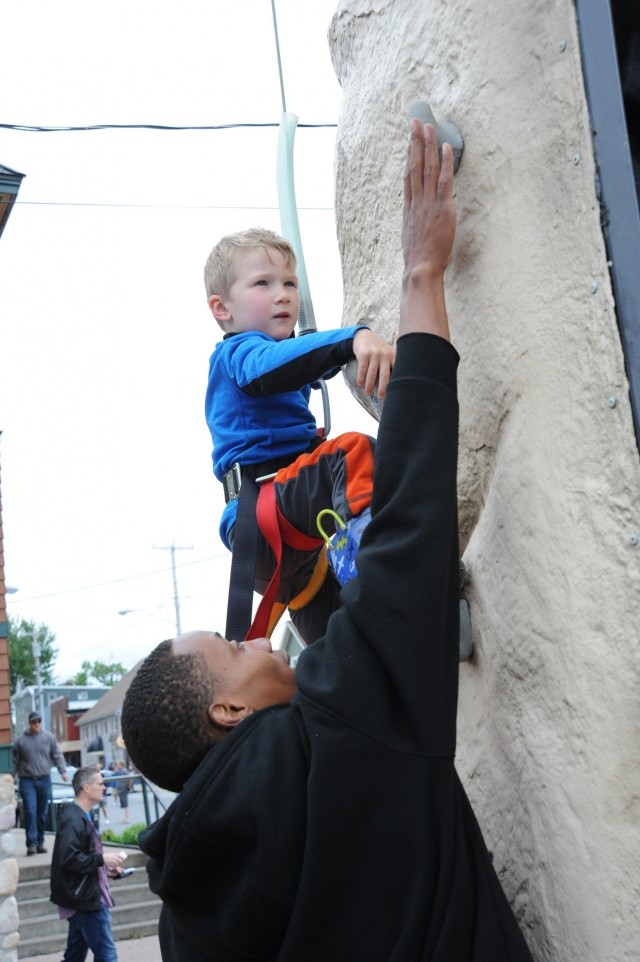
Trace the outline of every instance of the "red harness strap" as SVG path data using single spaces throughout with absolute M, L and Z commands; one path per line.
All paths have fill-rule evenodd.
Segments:
M 323 545 L 323 538 L 309 536 L 293 527 L 282 514 L 277 504 L 274 482 L 270 480 L 262 483 L 257 502 L 256 515 L 259 528 L 273 552 L 276 560 L 276 568 L 259 605 L 252 623 L 246 636 L 246 640 L 267 636 L 271 612 L 274 605 L 281 578 L 283 544 L 302 551 L 311 552 Z

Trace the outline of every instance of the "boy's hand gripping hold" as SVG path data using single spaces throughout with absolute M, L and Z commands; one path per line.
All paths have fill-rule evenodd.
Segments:
M 366 396 L 372 396 L 374 389 L 380 401 L 384 398 L 395 359 L 395 347 L 389 344 L 373 332 L 367 329 L 361 329 L 356 332 L 353 342 L 353 351 L 357 361 L 357 387 L 364 389 Z

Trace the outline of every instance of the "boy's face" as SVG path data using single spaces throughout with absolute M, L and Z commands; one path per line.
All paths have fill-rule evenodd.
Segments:
M 241 642 L 229 641 L 215 632 L 195 631 L 178 636 L 173 642 L 173 654 L 203 654 L 212 679 L 212 703 L 210 707 L 210 716 L 224 727 L 232 727 L 252 712 L 277 704 L 288 703 L 296 692 L 295 671 L 289 667 L 289 658 L 286 652 L 279 650 L 273 651 L 270 641 L 264 638 Z
M 258 331 L 266 333 L 276 340 L 286 340 L 293 331 L 298 317 L 299 307 L 298 281 L 295 271 L 287 265 L 282 254 L 274 249 L 268 251 L 257 249 L 238 254 L 235 265 L 235 278 L 226 297 L 215 294 L 210 297 L 209 305 L 214 316 L 225 333 L 241 333 L 247 331 Z

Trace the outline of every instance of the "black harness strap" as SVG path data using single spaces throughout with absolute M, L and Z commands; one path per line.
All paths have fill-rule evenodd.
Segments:
M 288 457 L 248 466 L 242 468 L 236 520 L 233 530 L 232 560 L 230 578 L 225 636 L 229 640 L 244 640 L 252 623 L 252 615 L 256 560 L 259 532 L 256 511 L 257 501 L 260 489 L 256 479 L 272 475 L 295 460 L 296 454 Z M 323 438 L 317 436 L 303 453 L 311 452 L 322 442 Z
M 233 547 L 225 635 L 228 640 L 244 640 L 252 621 L 252 603 L 254 587 L 256 557 L 258 538 L 258 528 L 256 520 L 256 508 L 259 491 L 259 487 L 251 472 L 244 471 L 238 501 L 237 516 L 233 531 Z

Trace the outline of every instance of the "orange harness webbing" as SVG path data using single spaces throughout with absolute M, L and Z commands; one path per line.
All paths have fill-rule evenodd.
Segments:
M 261 483 L 256 510 L 256 516 L 259 528 L 273 552 L 276 560 L 276 568 L 259 605 L 252 623 L 245 639 L 269 637 L 286 606 L 275 601 L 281 578 L 283 544 L 301 551 L 316 551 L 323 543 L 323 538 L 309 536 L 295 528 L 282 514 L 277 504 L 274 484 L 271 480 Z M 306 588 L 289 603 L 289 607 L 296 610 L 302 607 L 313 598 L 323 583 L 327 573 L 328 563 L 325 549 L 321 554 L 309 583 Z

